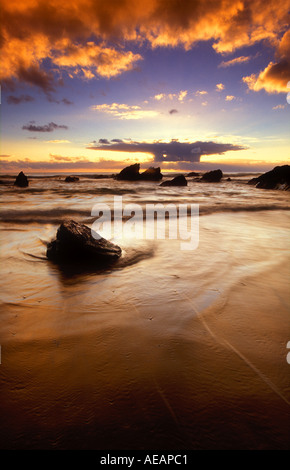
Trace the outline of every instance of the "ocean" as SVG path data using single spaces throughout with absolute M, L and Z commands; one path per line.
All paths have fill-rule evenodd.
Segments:
M 189 177 L 187 187 L 161 187 L 158 182 L 130 182 L 79 174 L 79 182 L 65 183 L 65 175 L 37 175 L 29 178 L 29 188 L 13 187 L 15 176 L 2 176 L 0 225 L 1 229 L 1 312 L 0 334 L 1 356 L 0 449 L 166 449 L 170 450 L 227 449 L 289 449 L 290 421 L 290 365 L 287 360 L 290 325 L 289 257 L 290 211 L 289 192 L 258 189 L 247 183 L 255 174 L 229 174 L 219 183 L 203 183 Z M 55 237 L 57 229 L 65 218 L 92 226 L 95 220 L 91 210 L 98 203 L 112 207 L 117 196 L 125 204 L 136 204 L 143 209 L 151 204 L 199 206 L 198 242 L 193 249 L 181 249 L 181 238 L 136 238 L 132 235 L 120 237 L 116 242 L 122 249 L 122 256 L 116 264 L 107 268 L 61 267 L 46 258 L 46 245 Z

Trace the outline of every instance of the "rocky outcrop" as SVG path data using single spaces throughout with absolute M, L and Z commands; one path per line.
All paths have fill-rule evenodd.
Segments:
M 202 176 L 201 181 L 212 182 L 219 182 L 223 176 L 223 174 L 221 170 L 220 169 L 216 170 L 210 171 L 206 173 Z
M 199 176 L 199 173 L 197 172 L 191 172 L 186 175 L 188 177 L 195 177 Z
M 282 166 L 277 166 L 272 171 L 267 172 L 256 178 L 251 179 L 248 183 L 254 185 L 258 188 L 267 189 L 271 189 L 290 190 L 290 165 L 284 165 Z
M 47 247 L 47 258 L 56 262 L 68 262 L 72 264 L 81 262 L 85 264 L 93 264 L 97 266 L 99 265 L 110 264 L 118 260 L 121 255 L 122 251 L 120 247 L 112 243 L 101 237 L 98 239 L 93 237 L 91 229 L 87 226 L 74 221 L 75 220 L 65 220 L 60 226 L 57 231 L 56 239 L 49 243 Z
M 68 176 L 65 178 L 65 182 L 70 182 L 68 183 L 75 182 L 79 181 L 79 177 L 73 176 Z
M 163 177 L 163 176 L 161 172 L 160 167 L 154 168 L 155 167 L 150 167 L 142 173 L 140 174 L 140 178 L 141 180 L 158 181 L 162 179 Z
M 145 180 L 150 181 L 157 181 L 161 179 L 162 179 L 163 175 L 162 175 L 159 167 L 156 168 L 152 167 L 149 168 L 142 173 L 140 175 L 140 165 L 141 164 L 137 163 L 124 168 L 116 177 L 116 179 L 120 180 L 133 181 Z
M 117 180 L 120 180 L 135 181 L 140 179 L 139 169 L 140 171 L 140 164 L 138 163 L 131 165 L 121 170 L 121 171 L 116 177 Z
M 163 183 L 162 182 L 160 186 L 187 186 L 187 181 L 184 175 L 181 175 L 177 176 L 171 180 L 165 181 Z
M 20 187 L 28 187 L 29 184 L 27 176 L 21 171 L 18 175 L 15 180 L 14 185 Z

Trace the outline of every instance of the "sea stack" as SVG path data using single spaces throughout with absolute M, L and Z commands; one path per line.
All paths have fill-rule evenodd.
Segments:
M 142 173 L 140 175 L 140 165 L 139 163 L 135 163 L 121 170 L 121 171 L 116 177 L 117 180 L 136 181 L 142 180 L 147 181 L 157 181 L 161 179 L 162 179 L 163 175 L 161 174 L 160 167 L 155 168 L 151 167 L 146 170 Z
M 139 180 L 140 176 L 139 172 L 140 168 L 140 164 L 138 163 L 134 164 L 133 164 L 121 170 L 121 171 L 116 177 L 117 180 L 123 180 L 134 181 Z
M 14 185 L 20 187 L 28 187 L 29 184 L 27 176 L 21 171 L 18 175 L 15 180 Z
M 163 176 L 161 172 L 160 167 L 154 168 L 155 167 L 150 167 L 142 173 L 140 174 L 140 178 L 141 180 L 154 181 L 162 180 Z
M 80 263 L 101 266 L 111 264 L 120 258 L 122 251 L 120 247 L 110 242 L 96 234 L 92 235 L 92 230 L 87 226 L 72 220 L 65 220 L 57 230 L 56 239 L 49 243 L 47 247 L 47 258 L 53 261 L 58 262 Z

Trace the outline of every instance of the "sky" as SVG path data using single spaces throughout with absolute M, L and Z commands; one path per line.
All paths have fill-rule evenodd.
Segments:
M 290 93 L 290 59 L 289 0 L 139 0 L 1 0 L 1 52 L 0 78 L 1 82 L 1 127 L 0 170 L 2 174 L 23 172 L 30 173 L 115 172 L 138 161 L 143 169 L 160 166 L 163 171 L 200 171 L 220 168 L 224 171 L 266 171 L 278 165 L 290 163 L 289 127 Z

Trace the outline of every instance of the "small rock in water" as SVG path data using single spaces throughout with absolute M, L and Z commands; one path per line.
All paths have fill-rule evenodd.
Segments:
M 202 181 L 211 182 L 219 182 L 223 176 L 223 174 L 221 170 L 219 169 L 217 170 L 213 170 L 208 172 L 203 175 L 201 179 Z
M 73 220 L 65 220 L 60 226 L 57 231 L 56 239 L 49 243 L 47 247 L 47 258 L 54 261 L 59 262 L 66 261 L 72 263 L 77 262 L 94 263 L 102 265 L 111 263 L 117 260 L 121 255 L 122 251 L 120 247 L 102 238 L 97 239 L 93 237 L 91 229 L 86 225 L 76 222 Z
M 79 181 L 79 178 L 75 176 L 68 176 L 65 178 L 65 182 L 75 182 Z
M 14 185 L 20 187 L 27 187 L 29 184 L 28 180 L 26 175 L 21 171 L 16 178 Z
M 162 186 L 187 186 L 187 181 L 184 175 L 180 175 L 178 176 L 177 176 L 171 180 L 167 181 L 165 181 L 159 185 Z

